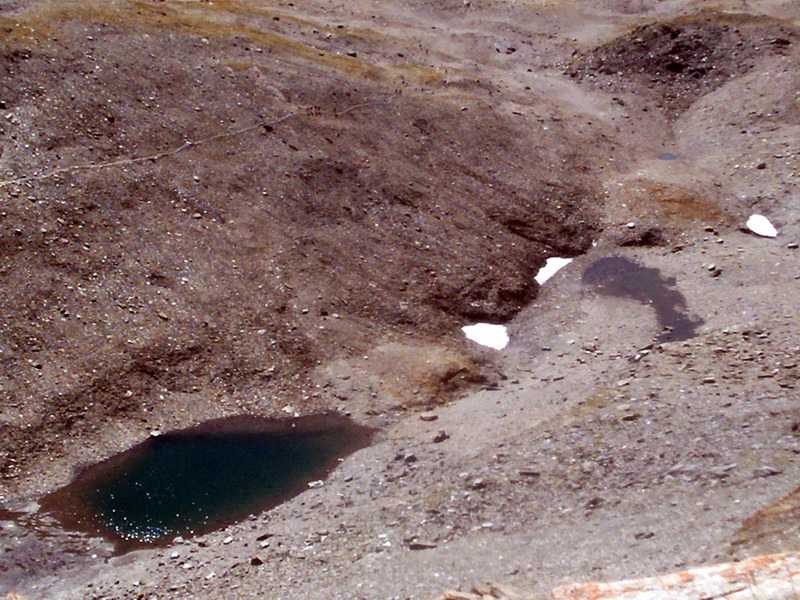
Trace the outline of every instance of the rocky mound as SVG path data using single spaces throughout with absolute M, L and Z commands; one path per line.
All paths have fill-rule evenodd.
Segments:
M 784 55 L 800 38 L 795 28 L 778 20 L 752 15 L 707 10 L 686 17 L 639 26 L 629 33 L 586 52 L 576 52 L 566 71 L 570 77 L 580 81 L 587 80 L 611 89 L 617 93 L 643 95 L 658 109 L 675 118 L 701 97 L 717 89 L 731 79 L 748 73 L 758 61 L 769 55 Z

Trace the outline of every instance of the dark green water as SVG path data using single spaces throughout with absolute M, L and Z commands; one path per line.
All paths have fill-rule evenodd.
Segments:
M 86 470 L 70 485 L 55 492 L 42 501 L 42 509 L 53 514 L 66 528 L 100 534 L 116 542 L 117 548 L 124 550 L 212 530 L 273 507 L 307 489 L 309 482 L 325 477 L 343 457 L 369 444 L 373 431 L 338 415 L 318 415 L 298 419 L 274 421 L 252 417 L 240 417 L 209 422 L 195 428 L 173 432 L 152 438 L 128 451 Z

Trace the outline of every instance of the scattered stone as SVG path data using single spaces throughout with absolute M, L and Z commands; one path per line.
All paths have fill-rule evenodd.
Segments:
M 436 600 L 481 600 L 481 596 L 474 594 L 452 590 L 448 590 Z
M 272 533 L 265 533 L 255 538 L 257 539 L 255 540 L 260 542 L 268 539 L 274 536 L 274 534 Z
M 537 470 L 533 469 L 521 469 L 517 471 L 520 476 L 532 478 L 537 478 L 541 476 L 541 472 Z
M 595 497 L 590 500 L 584 505 L 587 510 L 594 510 L 600 507 L 605 503 L 604 499 L 599 497 Z
M 259 566 L 263 564 L 263 561 L 259 556 L 255 555 L 250 560 L 250 564 L 253 566 Z
M 796 242 L 792 242 L 787 245 L 787 247 L 790 249 L 797 249 L 798 247 L 798 243 Z
M 433 443 L 441 443 L 445 441 L 450 438 L 450 435 L 445 432 L 444 430 L 440 430 L 433 439 Z
M 420 550 L 432 549 L 437 547 L 437 544 L 429 542 L 420 541 L 414 540 L 408 544 L 408 548 L 415 551 Z
M 463 592 L 454 590 L 450 590 L 446 592 L 436 600 L 529 600 L 533 597 L 523 595 L 508 587 L 496 583 L 490 582 L 486 584 L 473 587 L 470 592 Z
M 437 420 L 439 416 L 432 412 L 426 412 L 421 414 L 420 413 L 419 419 L 425 422 L 432 422 Z
M 403 461 L 408 464 L 414 463 L 418 460 L 417 456 L 413 453 L 410 453 L 410 452 L 405 454 Z
M 737 463 L 731 463 L 731 464 L 715 467 L 711 469 L 712 475 L 718 478 L 723 479 L 729 477 L 732 471 L 737 467 Z
M 753 475 L 756 477 L 768 477 L 778 475 L 782 473 L 782 470 L 777 469 L 771 466 L 766 465 L 753 470 Z
M 469 489 L 474 490 L 481 490 L 487 488 L 487 482 L 482 478 L 476 478 L 472 480 L 468 483 Z
M 227 536 L 227 537 L 223 539 L 222 543 L 223 545 L 227 545 L 231 543 L 233 541 L 233 537 L 231 536 Z

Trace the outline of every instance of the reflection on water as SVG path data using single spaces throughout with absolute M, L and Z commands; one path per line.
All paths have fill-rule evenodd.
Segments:
M 250 417 L 239 417 L 208 422 L 200 426 L 155 437 L 82 473 L 75 482 L 43 499 L 41 511 L 54 515 L 66 528 L 105 536 L 115 542 L 118 550 L 125 551 L 142 545 L 213 530 L 250 515 L 273 507 L 307 489 L 309 482 L 325 477 L 336 465 L 339 459 L 369 444 L 373 431 L 338 415 L 318 415 L 310 417 L 279 421 Z

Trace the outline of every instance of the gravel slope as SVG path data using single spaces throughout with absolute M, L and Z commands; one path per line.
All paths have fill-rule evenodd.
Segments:
M 1 522 L 0 592 L 15 589 L 26 598 L 142 597 L 425 598 L 492 579 L 532 593 L 575 581 L 642 577 L 761 552 L 797 549 L 797 541 L 746 519 L 795 490 L 798 479 L 798 363 L 800 159 L 799 2 L 699 3 L 600 2 L 385 4 L 254 6 L 185 4 L 130 5 L 148 16 L 132 28 L 87 10 L 58 30 L 65 41 L 88 38 L 80 23 L 110 21 L 89 34 L 122 65 L 148 65 L 145 54 L 127 64 L 125 56 L 144 32 L 165 36 L 153 45 L 177 48 L 163 64 L 174 77 L 193 59 L 208 61 L 254 41 L 254 27 L 293 42 L 286 79 L 245 69 L 209 88 L 217 93 L 169 103 L 175 135 L 146 142 L 169 123 L 126 108 L 113 122 L 135 123 L 137 148 L 176 148 L 183 130 L 194 140 L 214 133 L 221 116 L 247 128 L 258 121 L 256 105 L 271 96 L 269 116 L 311 105 L 301 123 L 272 126 L 263 143 L 242 142 L 253 162 L 239 173 L 221 141 L 165 162 L 131 167 L 115 210 L 142 247 L 133 254 L 105 207 L 100 218 L 88 199 L 115 197 L 105 170 L 3 188 L 6 310 L 39 303 L 97 323 L 92 333 L 63 323 L 36 338 L 41 350 L 20 346 L 35 328 L 29 314 L 6 320 L 5 378 L 3 499 L 8 510 L 28 509 L 38 495 L 67 480 L 75 467 L 127 447 L 155 428 L 183 425 L 243 409 L 274 415 L 290 402 L 304 412 L 334 407 L 383 430 L 374 445 L 346 459 L 324 484 L 245 522 L 173 546 L 112 557 L 108 543 L 65 533 L 35 515 Z M 699 323 L 696 338 L 660 344 L 657 314 L 649 303 L 604 295 L 581 281 L 584 269 L 607 256 L 622 256 L 655 270 L 685 298 L 686 316 Z M 49 244 L 26 233 L 59 224 L 61 204 L 26 201 L 27 196 L 79 200 L 72 241 L 57 254 L 88 252 L 73 286 L 64 266 L 37 267 Z M 21 174 L 62 164 L 42 146 L 25 170 L 23 146 L 43 137 L 37 116 L 8 108 L 2 170 Z M 512 343 L 501 352 L 482 350 L 460 338 L 458 326 L 476 318 L 507 319 Z M 169 199 L 208 197 L 183 189 L 218 173 L 219 160 L 234 174 L 208 189 L 228 201 L 171 209 Z M 538 290 L 526 287 L 546 256 L 568 253 L 577 259 Z M 48 426 L 42 414 L 89 401 L 74 427 Z M 180 288 L 178 259 L 188 254 L 204 262 L 189 273 L 205 282 L 188 293 Z M 364 215 L 350 220 L 309 204 L 325 192 Z M 48 273 L 101 302 L 42 292 Z M 743 230 L 752 213 L 765 214 L 780 232 L 773 240 Z M 148 180 L 168 187 L 135 216 L 123 198 L 142 200 Z M 44 78 L 45 58 L 16 59 L 6 51 L 7 73 L 40 59 L 25 81 Z M 253 192 L 247 168 L 297 181 L 270 180 L 267 196 Z M 258 88 L 247 121 L 228 100 Z M 48 50 L 54 82 L 69 43 Z M 198 122 L 192 105 L 213 99 L 213 119 Z M 343 54 L 320 65 L 297 48 Z M 101 150 L 108 155 L 117 127 L 106 120 Z M 262 278 L 265 255 L 286 279 Z M 196 29 L 214 23 L 207 56 Z M 346 137 L 344 149 L 328 149 L 327 131 Z M 412 258 L 415 243 L 433 247 L 431 258 Z M 257 331 L 266 330 L 280 350 L 266 351 Z M 163 317 L 149 318 L 148 301 L 163 302 Z M 344 80 L 353 86 L 345 103 L 335 96 Z M 184 236 L 170 253 L 164 230 Z M 298 203 L 256 202 L 285 193 Z M 119 270 L 132 255 L 152 262 Z M 82 252 L 80 229 L 95 232 Z M 149 274 L 163 293 L 147 295 Z M 125 351 L 130 326 L 140 336 Z M 368 158 L 375 175 L 354 166 Z M 233 278 L 233 259 L 248 273 Z M 265 301 L 277 308 L 252 316 Z M 10 137 L 16 117 L 25 131 Z M 374 220 L 382 234 L 368 237 Z M 129 388 L 136 405 L 123 404 Z

